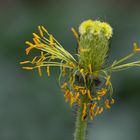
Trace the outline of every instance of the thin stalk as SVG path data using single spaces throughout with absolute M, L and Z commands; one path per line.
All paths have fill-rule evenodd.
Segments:
M 121 59 L 114 64 L 114 66 L 119 64 L 127 60 L 136 54 L 134 53 L 132 53 L 127 56 Z
M 74 140 L 85 140 L 86 138 L 87 123 L 87 121 L 85 120 L 80 119 L 82 118 L 82 106 L 80 106 L 77 112 L 76 122 L 76 126 L 74 136 Z

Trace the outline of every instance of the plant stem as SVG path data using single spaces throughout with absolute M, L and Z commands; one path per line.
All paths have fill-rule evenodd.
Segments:
M 86 120 L 82 120 L 81 117 L 82 119 L 82 106 L 80 107 L 79 108 L 77 112 L 76 122 L 76 126 L 74 136 L 74 140 L 85 140 L 86 136 L 87 122 Z

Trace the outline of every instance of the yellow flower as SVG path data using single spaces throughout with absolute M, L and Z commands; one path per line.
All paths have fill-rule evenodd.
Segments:
M 104 33 L 105 37 L 109 38 L 108 39 L 112 37 L 113 32 L 111 26 L 107 23 L 103 22 L 100 24 L 101 28 L 101 29 Z
M 110 66 L 106 67 L 103 66 L 104 61 L 109 47 L 108 46 L 109 39 L 112 37 L 112 30 L 111 26 L 107 23 L 96 20 L 95 21 L 91 20 L 83 21 L 79 27 L 80 38 L 74 27 L 72 31 L 77 40 L 79 46 L 79 50 L 77 55 L 79 59 L 78 61 L 67 51 L 63 47 L 55 38 L 52 34 L 51 34 L 42 26 L 38 26 L 39 34 L 33 33 L 33 42 L 25 41 L 28 46 L 25 51 L 28 56 L 33 49 L 39 50 L 40 54 L 34 57 L 30 60 L 20 62 L 21 65 L 28 65 L 21 68 L 28 70 L 32 70 L 37 69 L 40 76 L 42 76 L 42 69 L 44 66 L 49 77 L 50 75 L 50 67 L 60 67 L 60 75 L 59 77 L 61 88 L 64 94 L 65 101 L 70 103 L 70 106 L 73 106 L 74 104 L 80 108 L 81 112 L 81 119 L 83 122 L 86 118 L 90 117 L 91 121 L 96 116 L 102 113 L 106 109 L 110 109 L 111 105 L 115 103 L 115 101 L 112 97 L 113 91 L 111 80 L 111 76 L 112 72 L 127 69 L 133 67 L 140 66 L 140 61 L 136 61 L 124 64 L 122 63 L 127 60 L 136 54 L 136 52 L 140 52 L 140 49 L 136 43 L 133 44 L 133 52 L 129 55 L 119 60 L 115 60 Z M 102 44 L 102 36 L 104 42 Z M 64 78 L 61 83 L 62 76 Z M 83 38 L 81 37 L 83 34 Z
M 94 25 L 94 24 L 93 20 L 87 20 L 83 22 L 82 22 L 80 26 L 79 25 L 79 30 L 80 34 L 85 34 L 86 33 L 88 29 L 92 28 Z
M 94 35 L 98 35 L 102 34 L 103 35 L 108 39 L 110 39 L 112 36 L 112 32 L 113 34 L 111 26 L 107 23 L 106 22 L 102 22 L 97 20 L 93 21 L 94 20 L 87 20 L 83 22 L 82 22 L 80 26 L 79 27 L 79 33 L 82 35 L 86 33 L 90 33 Z

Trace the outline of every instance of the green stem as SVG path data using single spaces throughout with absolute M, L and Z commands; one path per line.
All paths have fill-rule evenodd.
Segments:
M 87 122 L 86 120 L 82 120 L 82 107 L 79 107 L 79 110 L 77 112 L 76 122 L 76 126 L 74 136 L 74 140 L 85 140 L 86 136 Z
M 114 66 L 119 64 L 127 60 L 136 54 L 134 53 L 132 53 L 123 58 L 117 61 L 114 65 Z

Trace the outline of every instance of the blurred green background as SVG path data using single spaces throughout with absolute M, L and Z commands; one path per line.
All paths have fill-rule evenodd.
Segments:
M 73 138 L 75 115 L 74 110 L 69 107 L 69 105 L 64 102 L 63 95 L 59 88 L 57 79 L 59 70 L 53 69 L 51 70 L 52 75 L 49 79 L 45 74 L 41 79 L 36 71 L 24 71 L 18 63 L 26 58 L 24 51 L 25 47 L 24 41 L 32 39 L 32 34 L 40 24 L 45 26 L 61 43 L 66 49 L 72 53 L 75 53 L 76 49 L 76 42 L 70 30 L 71 26 L 77 28 L 82 21 L 90 18 L 93 19 L 97 19 L 109 22 L 114 29 L 114 33 L 111 44 L 108 61 L 112 62 L 113 60 L 118 59 L 126 55 L 132 51 L 132 44 L 135 40 L 140 46 L 140 1 L 136 0 L 37 0 L 0 0 L 0 140 L 72 140 Z M 112 81 L 114 86 L 114 95 L 117 101 L 115 105 L 110 110 L 106 111 L 100 116 L 96 118 L 93 122 L 89 124 L 88 139 L 91 140 L 140 140 L 140 100 L 139 102 L 140 94 L 140 68 L 134 68 L 123 72 L 114 73 Z M 138 54 L 133 60 L 140 59 L 140 54 Z

